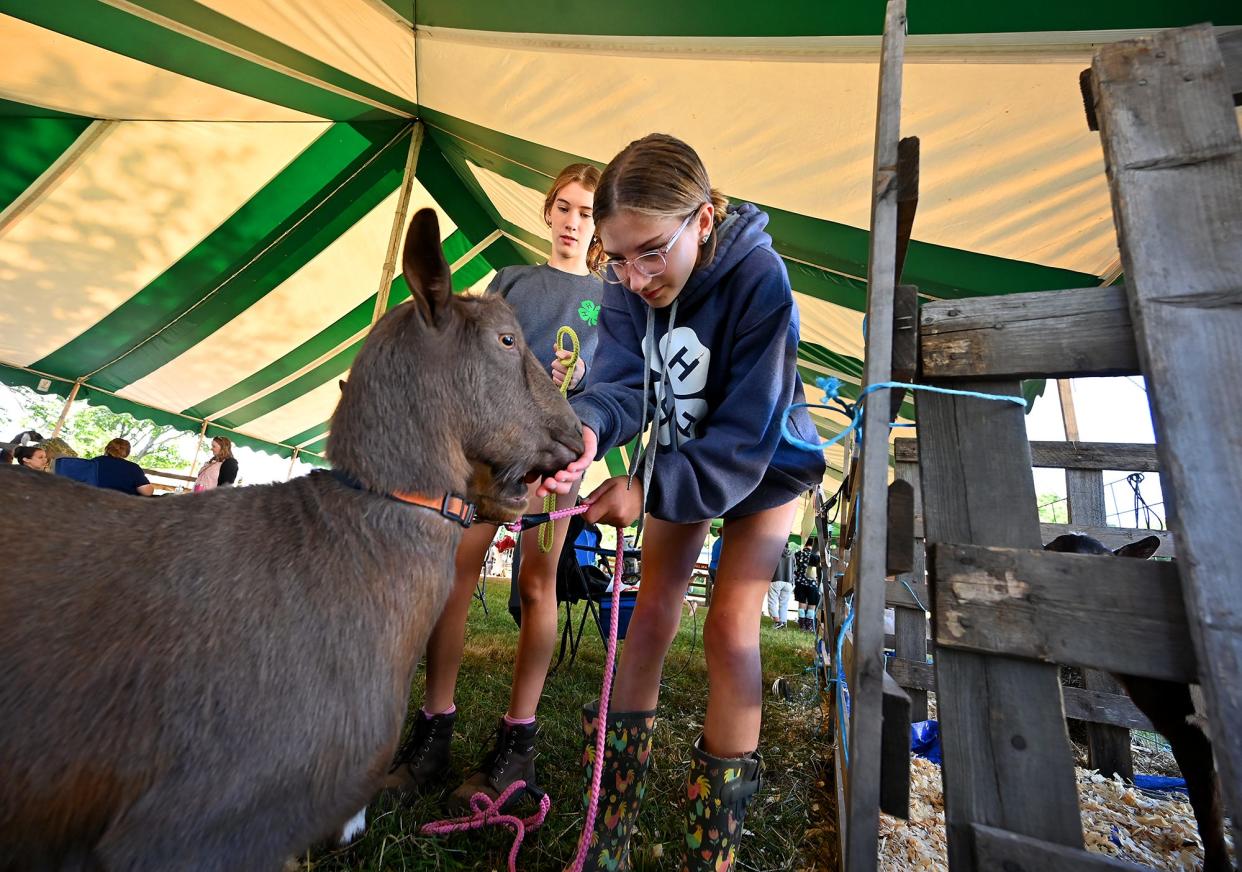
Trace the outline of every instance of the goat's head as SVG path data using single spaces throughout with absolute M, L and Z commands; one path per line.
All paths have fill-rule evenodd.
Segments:
M 1056 552 L 1089 555 L 1103 555 L 1129 557 L 1141 559 L 1148 559 L 1158 551 L 1162 540 L 1156 536 L 1148 536 L 1112 550 L 1091 536 L 1079 533 L 1066 533 L 1058 536 L 1044 546 L 1044 550 Z
M 436 212 L 424 208 L 413 217 L 405 242 L 403 271 L 413 299 L 393 309 L 375 325 L 355 361 L 332 422 L 328 450 L 332 463 L 373 490 L 465 490 L 484 516 L 498 520 L 511 520 L 524 510 L 527 478 L 557 471 L 582 452 L 580 422 L 527 347 L 512 309 L 500 297 L 454 297 L 450 271 L 443 257 Z

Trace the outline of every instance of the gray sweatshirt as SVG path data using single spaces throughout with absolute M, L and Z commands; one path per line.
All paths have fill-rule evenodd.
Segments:
M 543 264 L 534 266 L 524 265 L 503 267 L 488 285 L 487 294 L 498 294 L 510 304 L 516 313 L 528 346 L 549 374 L 555 357 L 555 346 L 558 329 L 562 326 L 570 326 L 579 337 L 581 355 L 588 372 L 598 343 L 597 327 L 604 290 L 602 279 L 594 275 L 578 276 Z

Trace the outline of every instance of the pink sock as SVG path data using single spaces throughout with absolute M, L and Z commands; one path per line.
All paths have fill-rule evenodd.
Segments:
M 536 719 L 534 716 L 522 719 L 516 719 L 505 713 L 503 720 L 508 726 L 529 725 L 535 723 Z
M 447 715 L 455 713 L 456 709 L 455 703 L 448 708 L 440 712 L 429 712 L 425 706 L 421 708 L 421 712 L 424 718 L 429 719 L 438 715 Z

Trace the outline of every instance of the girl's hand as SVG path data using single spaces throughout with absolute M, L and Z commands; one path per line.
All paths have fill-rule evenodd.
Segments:
M 622 475 L 608 479 L 587 498 L 587 503 L 591 506 L 583 516 L 588 523 L 603 523 L 615 527 L 624 528 L 635 522 L 642 511 L 643 492 L 641 483 L 636 479 L 628 486 L 628 476 Z
M 564 381 L 567 370 L 566 362 L 573 355 L 570 350 L 559 348 L 555 351 L 557 359 L 552 363 L 552 378 L 556 386 L 560 388 Z M 575 365 L 573 375 L 570 381 L 570 389 L 576 388 L 585 373 L 585 362 L 579 355 Z
M 567 494 L 571 491 L 574 482 L 578 480 L 594 460 L 598 443 L 597 434 L 589 427 L 583 426 L 582 430 L 584 449 L 581 455 L 564 469 L 555 473 L 553 477 L 547 478 L 542 482 L 536 492 L 538 496 L 544 496 L 550 493 Z

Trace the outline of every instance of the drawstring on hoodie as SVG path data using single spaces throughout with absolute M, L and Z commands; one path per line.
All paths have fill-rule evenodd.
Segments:
M 668 387 L 668 375 L 664 360 L 655 339 L 655 317 L 653 308 L 648 307 L 647 313 L 644 349 L 644 381 L 641 407 L 642 413 L 639 434 L 647 433 L 646 445 L 631 458 L 627 481 L 627 490 L 631 487 L 640 462 L 643 468 L 641 481 L 643 492 L 637 533 L 641 533 L 644 523 L 650 482 L 653 474 L 655 455 L 658 445 L 658 435 L 661 411 Z M 647 417 L 649 408 L 647 398 L 650 388 L 651 356 L 660 363 L 660 380 L 655 396 L 656 410 L 648 431 Z M 675 324 L 678 300 L 674 299 L 670 311 L 669 325 L 664 337 L 671 337 Z M 670 438 L 675 448 L 680 448 L 676 432 L 676 421 L 670 427 Z

